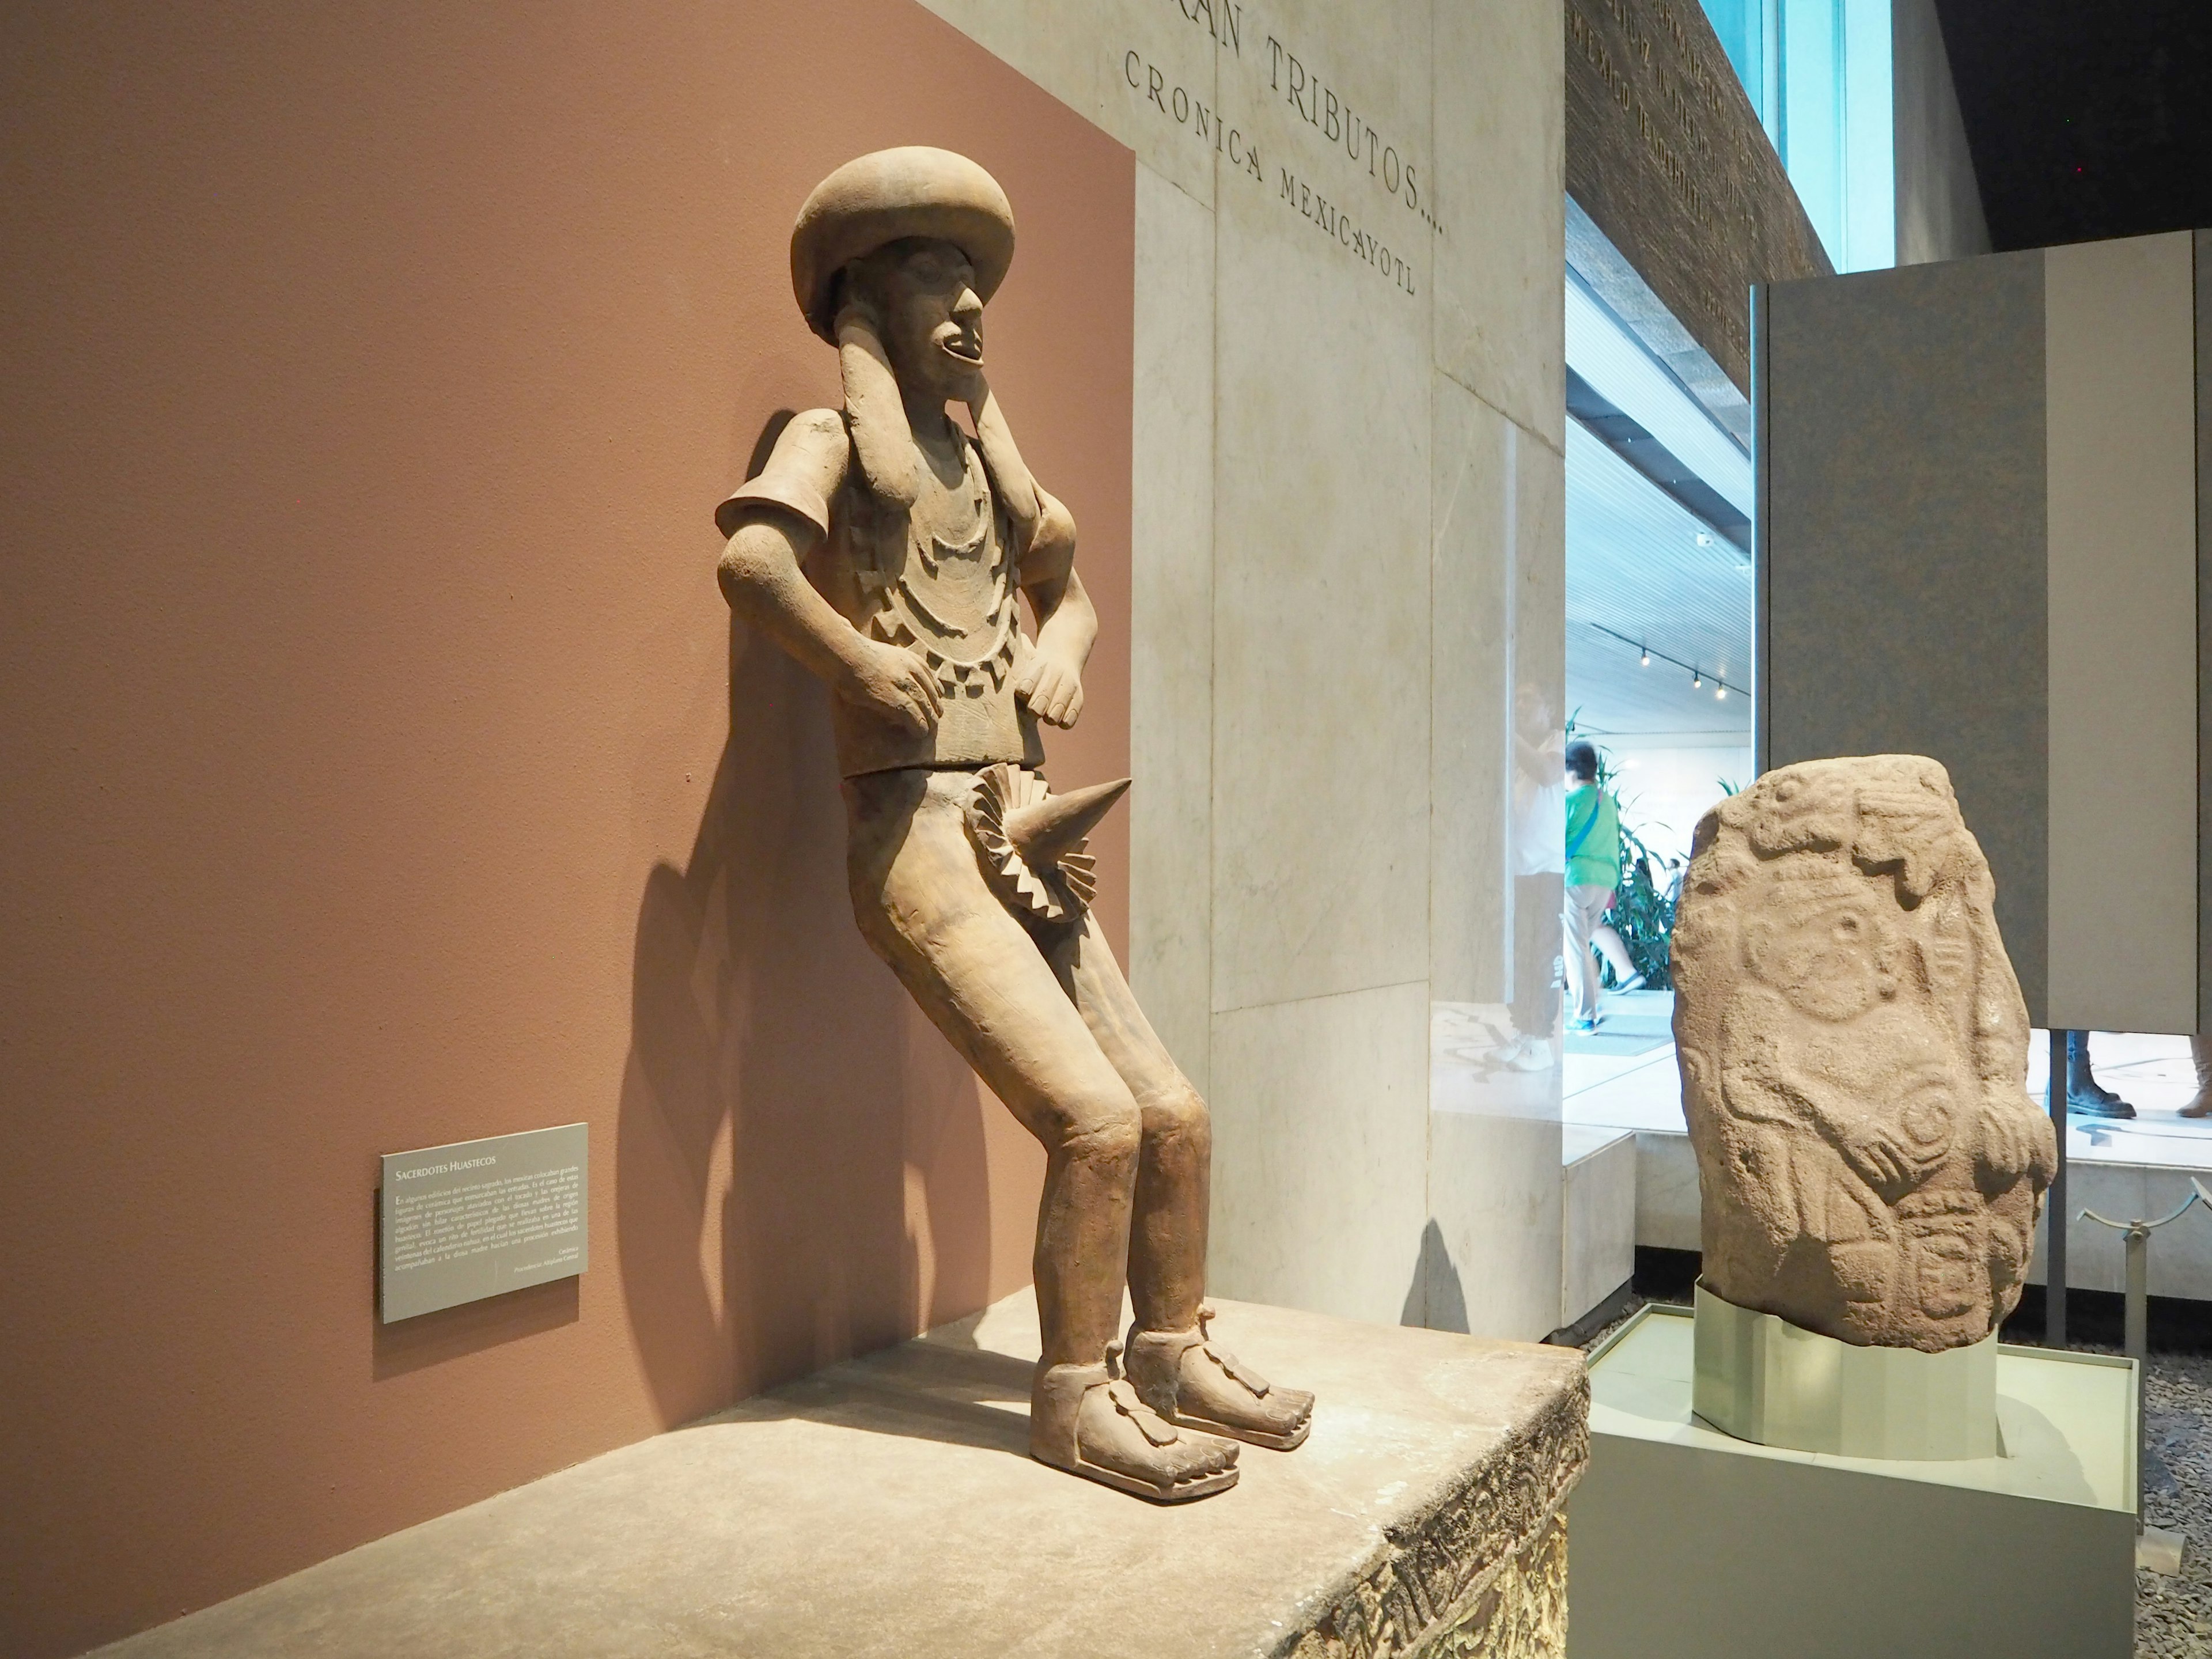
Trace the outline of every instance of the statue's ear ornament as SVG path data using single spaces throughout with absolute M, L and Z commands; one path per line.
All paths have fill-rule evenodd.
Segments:
M 921 495 L 920 464 L 904 406 L 872 307 L 854 301 L 841 310 L 837 322 L 837 344 L 847 422 L 864 476 L 876 497 L 900 510 L 911 508 Z

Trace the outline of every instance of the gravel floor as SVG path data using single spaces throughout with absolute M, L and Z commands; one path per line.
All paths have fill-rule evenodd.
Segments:
M 2212 1659 L 2212 1352 L 2153 1352 L 2148 1367 L 2145 1474 L 2147 1524 L 2182 1533 L 2187 1540 L 2180 1575 L 2169 1577 L 2142 1570 L 2136 1574 L 2136 1659 Z M 1670 1285 L 1666 1292 L 1639 1299 L 1632 1308 L 1589 1337 L 1584 1346 L 1595 1346 L 1648 1300 L 1687 1302 L 1678 1288 Z M 2079 1343 L 2084 1351 L 2117 1352 L 2092 1343 Z
M 2139 1659 L 2191 1659 L 2212 1654 L 2212 1355 L 2153 1352 L 2148 1369 L 2145 1469 L 2145 1517 L 2149 1525 L 2181 1531 L 2188 1540 L 2180 1575 L 2171 1578 L 2141 1571 L 2136 1574 L 2136 1652 Z

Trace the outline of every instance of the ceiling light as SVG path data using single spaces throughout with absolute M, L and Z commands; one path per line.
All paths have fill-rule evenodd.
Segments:
M 1728 689 L 1723 681 L 1717 686 L 1716 696 L 1717 700 L 1725 700 Z
M 1709 533 L 1705 532 L 1698 532 L 1695 537 L 1695 544 L 1701 548 L 1709 548 L 1713 545 L 1714 538 Z
M 1640 660 L 1642 665 L 1648 668 L 1650 663 L 1650 654 L 1647 647 L 1642 650 Z
M 1703 684 L 1701 671 L 1693 671 L 1693 688 L 1701 689 Z

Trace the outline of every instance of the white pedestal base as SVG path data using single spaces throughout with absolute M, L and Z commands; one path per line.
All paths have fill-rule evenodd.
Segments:
M 1741 1308 L 1711 1292 L 1701 1283 L 1696 1287 L 1693 1407 L 1698 1416 L 1728 1434 L 1758 1443 L 1868 1459 L 1948 1461 L 1995 1456 L 2001 1451 L 1996 1401 L 1997 1337 L 1942 1352 L 1853 1345 L 1795 1326 L 1779 1317 Z
M 1648 1307 L 1591 1358 L 1591 1462 L 1569 1508 L 1574 1554 L 1568 1659 L 1947 1659 L 1987 1655 L 2021 1659 L 2128 1659 L 2133 1650 L 2135 1440 L 2133 1366 L 2124 1358 L 2001 1346 L 1996 1354 L 1996 1403 L 2006 1455 L 1954 1462 L 1880 1462 L 1749 1443 L 1706 1426 L 1692 1413 L 1694 1322 L 1687 1310 Z

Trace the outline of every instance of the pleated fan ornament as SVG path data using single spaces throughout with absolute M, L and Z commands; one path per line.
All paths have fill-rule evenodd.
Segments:
M 969 830 L 992 885 L 1016 912 L 1058 923 L 1079 917 L 1087 908 L 1096 891 L 1095 858 L 1086 850 L 1088 834 L 1131 785 L 1128 778 L 1055 795 L 1050 793 L 1045 780 L 1024 768 L 1000 762 L 980 772 L 967 813 Z

